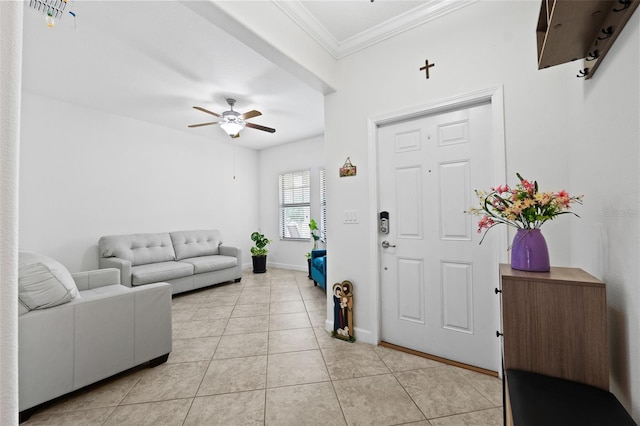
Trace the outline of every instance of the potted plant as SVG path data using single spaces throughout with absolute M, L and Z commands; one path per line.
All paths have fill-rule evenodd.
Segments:
M 268 249 L 267 251 L 266 247 L 271 241 L 265 237 L 265 235 L 257 231 L 251 234 L 251 239 L 254 243 L 254 245 L 250 250 L 252 254 L 253 266 L 253 273 L 262 273 L 266 272 L 266 264 Z
M 320 238 L 319 233 L 319 229 L 317 223 L 314 219 L 311 219 L 309 223 L 310 233 L 314 241 L 313 247 L 312 251 L 318 248 L 318 242 Z M 306 256 L 308 265 L 308 278 L 312 280 L 311 273 L 311 252 L 307 252 L 305 256 Z
M 319 228 L 317 222 L 313 219 L 311 219 L 309 223 L 310 232 L 312 237 L 314 241 L 313 250 L 317 249 L 318 247 L 318 242 L 320 238 L 319 232 Z

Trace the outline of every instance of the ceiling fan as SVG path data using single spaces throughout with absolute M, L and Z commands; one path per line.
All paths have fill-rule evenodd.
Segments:
M 225 99 L 230 106 L 230 110 L 219 114 L 213 112 L 201 107 L 195 106 L 193 108 L 220 118 L 218 121 L 189 125 L 188 127 L 192 128 L 217 124 L 231 137 L 235 138 L 239 137 L 239 132 L 246 127 L 264 131 L 271 133 L 274 133 L 276 130 L 272 128 L 247 122 L 245 120 L 262 115 L 258 110 L 253 110 L 243 114 L 233 110 L 233 107 L 237 100 L 230 98 Z

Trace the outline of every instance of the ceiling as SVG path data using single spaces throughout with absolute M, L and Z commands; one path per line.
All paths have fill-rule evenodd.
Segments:
M 74 1 L 70 7 L 76 14 L 76 19 L 66 14 L 52 30 L 44 24 L 44 15 L 25 5 L 24 23 L 23 84 L 26 91 L 81 105 L 105 113 L 120 115 L 190 133 L 225 141 L 258 150 L 323 134 L 324 120 L 323 94 L 307 85 L 205 19 L 181 2 L 171 1 Z M 312 1 L 276 1 L 278 7 L 313 37 L 337 59 L 442 13 L 468 3 L 463 0 L 401 1 L 390 0 Z M 263 115 L 248 121 L 277 129 L 274 134 L 246 128 L 240 138 L 231 140 L 217 125 L 189 129 L 186 125 L 212 121 L 216 118 L 191 108 L 198 105 L 220 114 L 227 109 L 226 97 L 236 98 L 236 111 L 260 110 Z

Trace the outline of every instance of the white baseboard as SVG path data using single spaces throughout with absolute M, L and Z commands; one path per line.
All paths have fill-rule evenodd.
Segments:
M 267 267 L 277 268 L 281 269 L 297 271 L 305 272 L 309 271 L 306 265 L 305 266 L 288 264 L 280 263 L 273 263 L 267 262 Z
M 304 272 L 308 272 L 308 268 L 306 266 L 294 265 L 279 263 L 273 263 L 267 262 L 267 268 L 271 267 L 274 268 Z M 242 266 L 243 271 L 248 270 L 252 270 L 254 264 L 250 263 L 244 263 Z

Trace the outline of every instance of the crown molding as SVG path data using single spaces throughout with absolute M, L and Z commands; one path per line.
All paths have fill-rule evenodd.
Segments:
M 313 15 L 299 0 L 290 0 L 284 1 L 272 0 L 280 9 L 328 52 L 332 56 L 336 59 L 342 58 L 423 24 L 446 15 L 474 3 L 479 0 L 428 0 L 421 5 L 342 41 L 338 41 Z
M 303 30 L 324 48 L 330 54 L 337 59 L 339 55 L 339 42 L 315 17 L 299 0 L 273 0 L 274 4 Z

